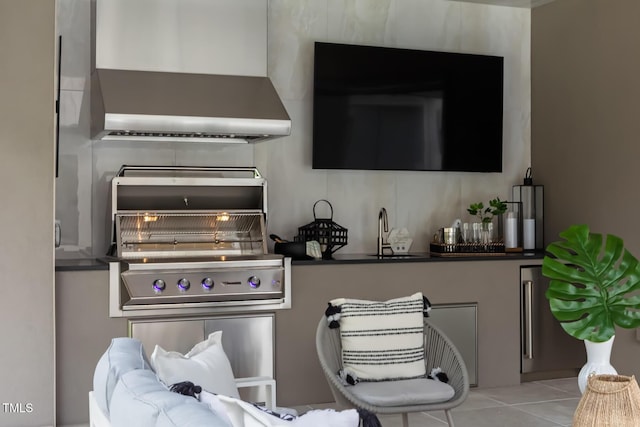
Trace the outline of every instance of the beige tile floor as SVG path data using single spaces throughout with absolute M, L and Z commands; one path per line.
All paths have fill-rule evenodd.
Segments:
M 455 427 L 494 427 L 498 426 L 513 427 L 546 427 L 571 426 L 573 414 L 581 397 L 576 378 L 565 378 L 524 383 L 515 386 L 492 388 L 472 388 L 466 401 L 452 411 Z M 409 414 L 409 423 L 411 427 L 440 427 L 447 426 L 443 410 L 434 412 Z M 383 427 L 402 427 L 400 416 L 384 415 L 379 417 Z M 331 408 L 332 404 L 297 406 L 298 413 L 303 413 L 310 409 L 318 409 Z

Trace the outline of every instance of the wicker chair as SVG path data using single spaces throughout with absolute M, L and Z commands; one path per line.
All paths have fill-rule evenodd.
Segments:
M 327 324 L 327 319 L 323 315 L 318 326 L 316 336 L 316 348 L 320 363 L 336 402 L 343 407 L 353 407 L 365 409 L 377 414 L 401 414 L 403 426 L 408 427 L 408 413 L 439 410 L 444 410 L 448 424 L 453 427 L 454 425 L 450 410 L 459 405 L 466 399 L 469 389 L 469 380 L 467 370 L 460 354 L 448 337 L 425 319 L 424 327 L 425 343 L 425 362 L 428 373 L 431 368 L 439 367 L 449 376 L 449 384 L 455 389 L 455 394 L 450 400 L 443 402 L 414 404 L 403 406 L 377 406 L 369 403 L 350 392 L 355 386 L 345 386 L 337 374 L 341 367 L 341 343 L 339 329 L 330 329 Z

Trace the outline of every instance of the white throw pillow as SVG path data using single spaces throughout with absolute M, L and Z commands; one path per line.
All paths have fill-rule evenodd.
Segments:
M 356 376 L 360 380 L 378 381 L 383 380 L 415 378 L 427 375 L 424 359 L 424 305 L 422 293 L 417 293 L 407 297 L 394 299 L 382 302 L 351 299 L 337 299 L 330 302 L 341 307 L 340 320 L 340 332 L 342 347 L 343 368 Z
M 214 393 L 232 397 L 240 398 L 230 363 L 222 346 L 222 331 L 217 331 L 210 334 L 208 339 L 197 344 L 185 355 L 175 351 L 167 351 L 156 345 L 151 357 L 151 364 L 160 379 L 168 386 L 185 381 L 190 381 L 208 391 Z

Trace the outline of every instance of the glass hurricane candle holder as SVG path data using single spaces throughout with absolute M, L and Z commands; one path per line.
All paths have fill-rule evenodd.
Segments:
M 513 201 L 522 203 L 523 240 L 522 244 L 525 251 L 540 251 L 544 249 L 544 229 L 543 225 L 544 207 L 544 187 L 541 185 L 534 185 L 530 167 L 525 176 L 523 185 L 513 185 L 512 192 Z

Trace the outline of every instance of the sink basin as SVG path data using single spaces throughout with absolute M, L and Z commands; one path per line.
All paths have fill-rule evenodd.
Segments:
M 425 255 L 404 253 L 405 254 L 388 254 L 380 255 L 374 254 L 368 255 L 373 257 L 377 257 L 381 259 L 401 259 L 417 257 L 425 257 L 423 256 Z

